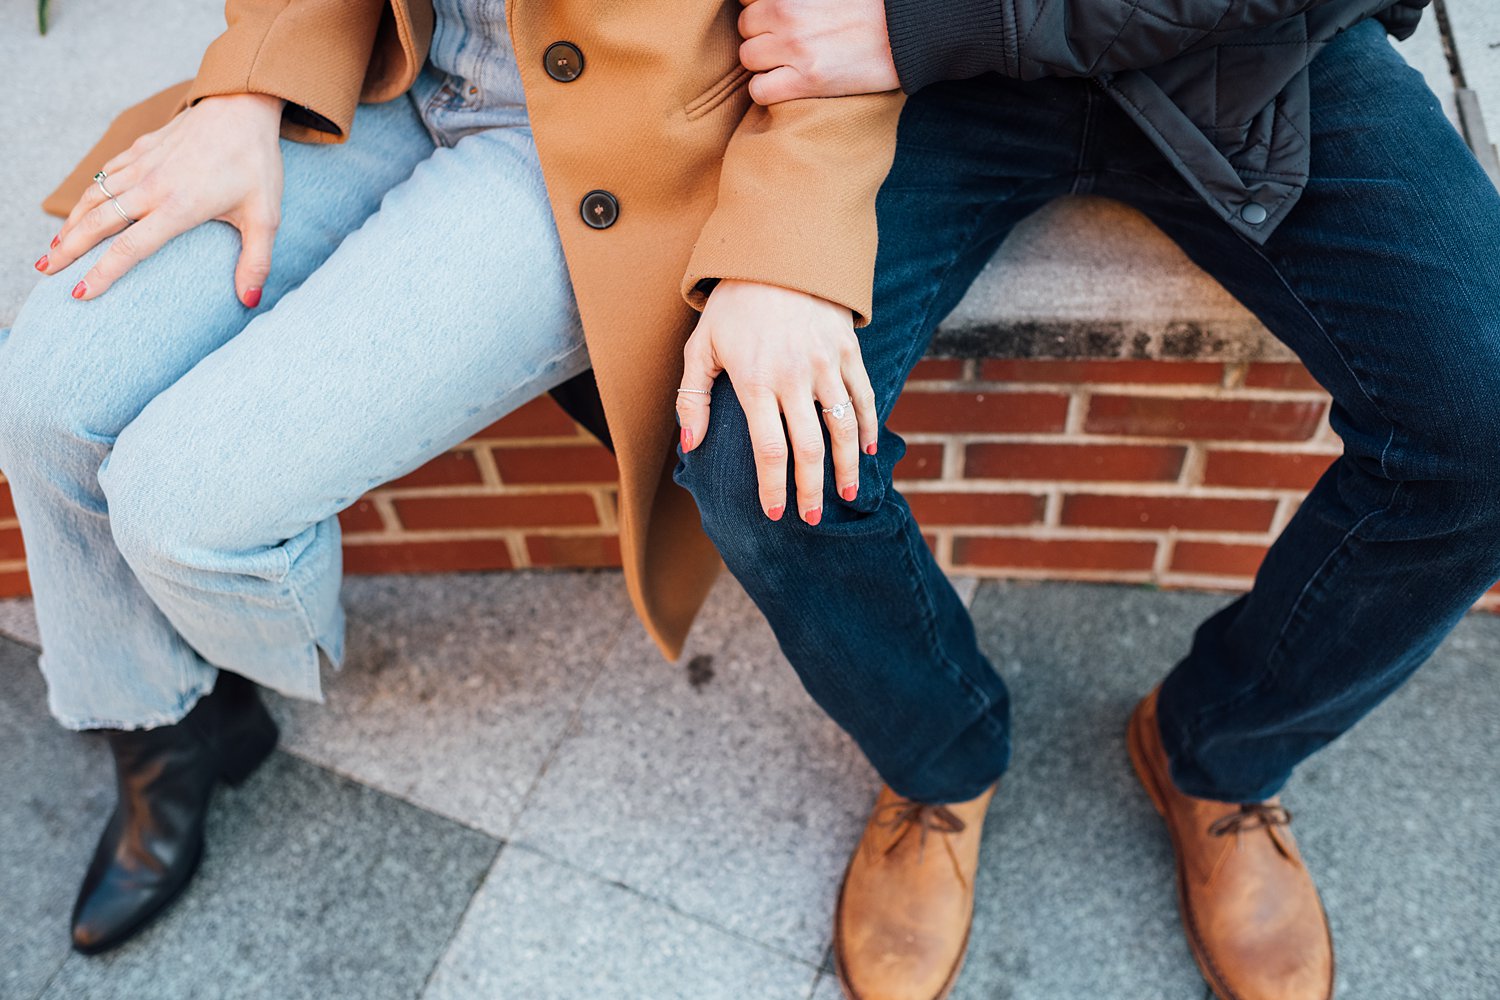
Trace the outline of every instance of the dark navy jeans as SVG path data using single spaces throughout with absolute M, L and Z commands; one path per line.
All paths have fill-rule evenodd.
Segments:
M 1120 200 L 1144 212 L 1290 346 L 1335 399 L 1331 422 L 1346 446 L 1271 549 L 1250 592 L 1207 621 L 1162 688 L 1159 715 L 1175 781 L 1188 794 L 1229 801 L 1255 801 L 1276 794 L 1296 764 L 1346 730 L 1408 677 L 1500 574 L 1500 198 L 1445 117 L 1434 95 L 1371 21 L 1342 34 L 1312 64 L 1312 182 L 1294 211 L 1263 247 L 1239 237 L 1209 211 L 1130 121 L 1092 83 L 1071 79 L 1022 83 L 993 76 L 935 85 L 913 96 L 903 114 L 894 168 L 881 193 L 874 322 L 859 335 L 884 421 L 937 325 L 1018 221 L 1059 194 L 1088 192 Z M 930 554 L 891 476 L 905 446 L 884 429 L 877 457 L 862 457 L 860 495 L 846 503 L 829 488 L 820 526 L 761 515 L 745 421 L 730 385 L 720 378 L 707 439 L 676 469 L 728 565 L 762 609 L 810 693 L 850 734 L 897 793 L 928 802 L 974 797 L 1003 773 L 1009 758 L 1007 689 L 978 649 L 969 616 Z

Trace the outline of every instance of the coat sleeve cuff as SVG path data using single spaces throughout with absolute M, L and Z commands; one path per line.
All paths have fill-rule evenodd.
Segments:
M 184 102 L 187 107 L 206 97 L 239 93 L 260 93 L 285 99 L 282 136 L 304 142 L 342 142 L 346 138 L 360 97 L 377 30 L 387 0 L 298 0 L 292 3 L 233 0 L 226 6 L 228 27 L 208 48 Z
M 885 0 L 887 28 L 896 69 L 904 90 L 910 94 L 933 82 L 968 78 L 992 71 L 1005 72 L 1006 36 L 1002 0 Z
M 794 100 L 769 107 L 751 105 L 725 153 L 716 208 L 702 229 L 682 283 L 683 296 L 694 308 L 702 309 L 714 285 L 721 279 L 753 281 L 801 291 L 850 308 L 857 327 L 867 324 L 871 315 L 877 233 L 874 201 L 894 157 L 896 128 L 903 100 L 899 92 L 854 97 Z

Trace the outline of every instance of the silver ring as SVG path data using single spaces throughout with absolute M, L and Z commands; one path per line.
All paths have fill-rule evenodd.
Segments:
M 107 177 L 106 171 L 100 170 L 92 177 L 102 192 L 106 195 L 110 203 L 127 225 L 134 224 L 137 220 L 131 219 L 121 206 L 116 197 L 109 191 L 104 182 Z
M 852 405 L 852 399 L 847 399 L 844 401 L 836 404 L 832 407 L 827 407 L 822 409 L 822 413 L 829 414 L 836 420 L 841 420 L 849 412 Z
M 686 393 L 707 395 L 711 395 L 711 390 L 702 390 L 686 388 L 679 388 L 676 393 Z

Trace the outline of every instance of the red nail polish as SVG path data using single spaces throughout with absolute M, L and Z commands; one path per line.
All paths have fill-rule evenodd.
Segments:
M 244 301 L 245 306 L 249 308 L 256 308 L 260 304 L 262 293 L 262 289 L 257 287 L 246 290 Z
M 684 427 L 680 431 L 681 446 L 684 451 L 692 450 L 693 442 L 693 434 L 690 428 Z
M 80 280 L 71 291 L 71 295 L 76 299 L 81 299 L 87 291 L 87 286 L 85 281 Z
M 50 248 L 55 248 L 59 245 L 60 241 L 60 235 L 56 235 L 58 236 L 54 236 L 50 244 Z
M 817 508 L 804 515 L 804 521 L 811 526 L 817 526 L 821 520 L 821 508 Z
M 868 444 L 865 449 L 866 454 L 873 456 L 877 453 L 877 446 L 875 443 Z
M 35 262 L 35 268 L 39 271 L 45 272 L 48 265 L 48 255 L 44 255 Z
M 840 490 L 840 496 L 846 501 L 852 502 L 855 498 L 857 494 L 857 485 L 849 485 Z
M 773 521 L 779 521 L 783 516 L 785 509 L 784 505 L 779 504 L 772 507 L 767 510 L 767 516 Z

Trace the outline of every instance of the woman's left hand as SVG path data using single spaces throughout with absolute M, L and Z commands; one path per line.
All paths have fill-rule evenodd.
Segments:
M 824 444 L 819 415 L 828 427 L 839 496 L 851 501 L 857 493 L 859 453 L 875 454 L 878 431 L 874 393 L 864 366 L 850 310 L 826 300 L 784 287 L 723 279 L 712 292 L 699 323 L 684 349 L 685 371 L 681 387 L 677 404 L 684 453 L 698 447 L 709 432 L 710 390 L 721 371 L 728 374 L 748 422 L 757 471 L 762 509 L 771 520 L 779 520 L 786 510 L 787 460 L 794 462 L 798 512 L 806 524 L 819 524 L 823 503 Z

